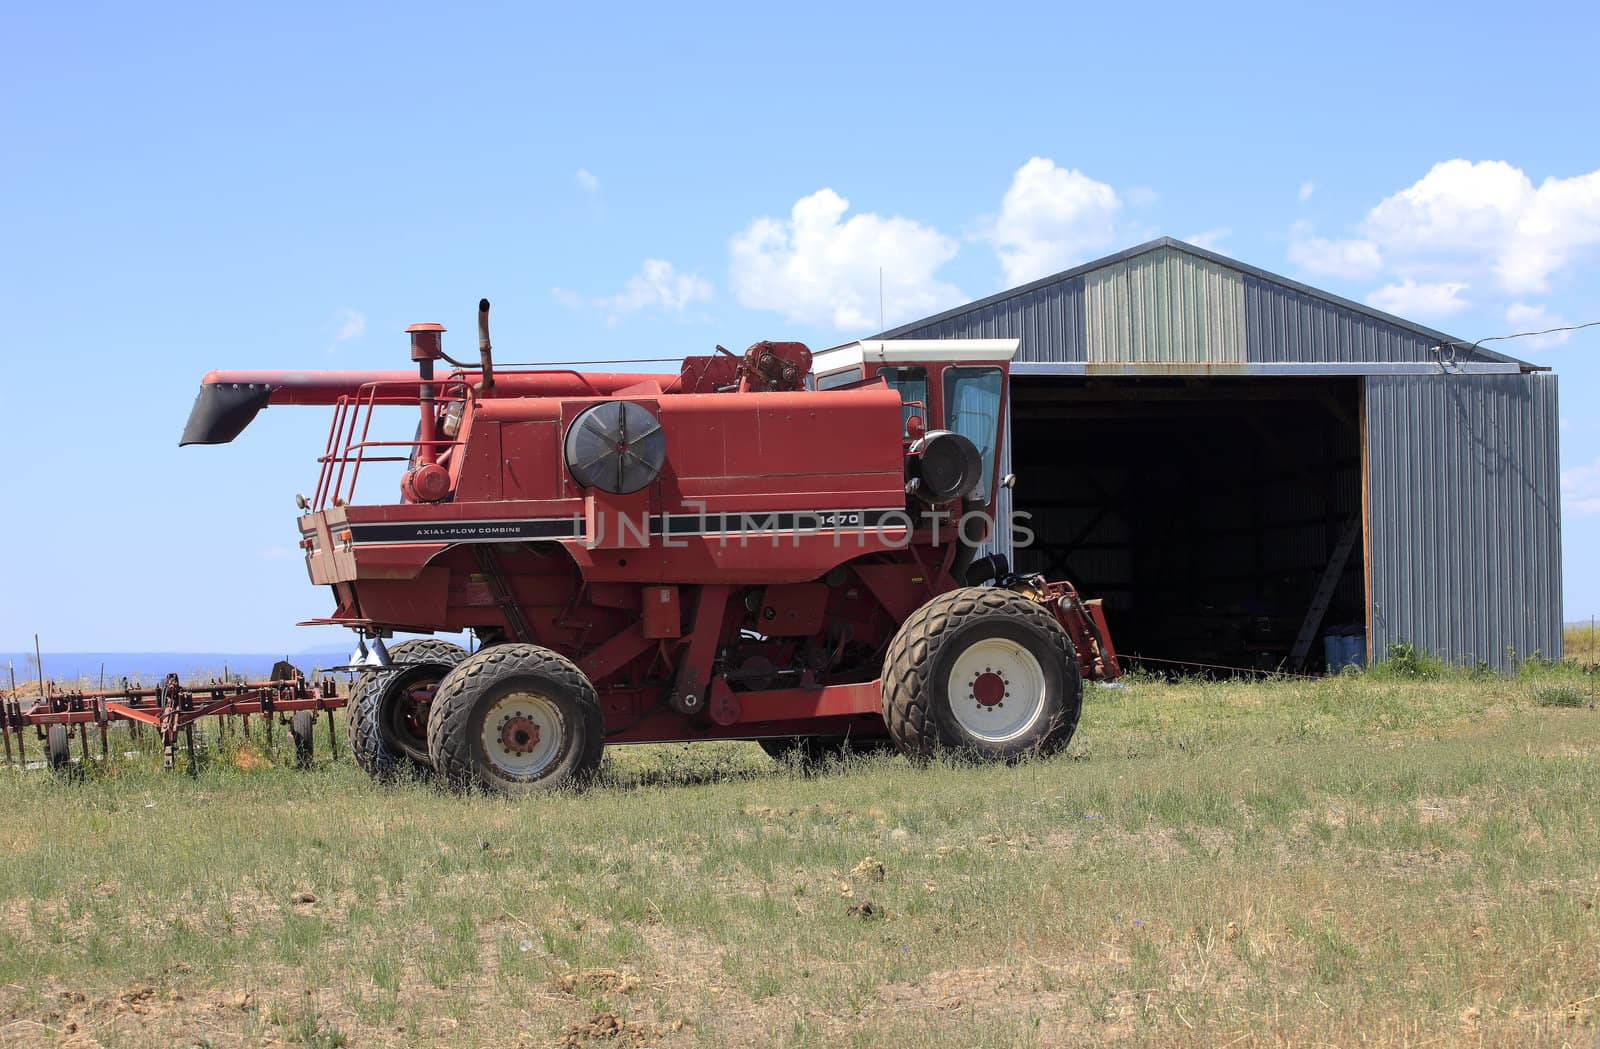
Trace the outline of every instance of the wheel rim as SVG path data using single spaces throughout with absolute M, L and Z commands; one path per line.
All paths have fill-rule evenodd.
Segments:
M 429 762 L 426 732 L 429 709 L 439 681 L 438 677 L 426 677 L 404 686 L 400 694 L 382 697 L 387 701 L 381 713 L 384 723 L 386 742 L 394 749 L 412 759 L 425 764 Z
M 528 780 L 538 778 L 554 765 L 562 750 L 565 722 L 558 706 L 545 695 L 519 690 L 497 698 L 485 713 L 480 739 L 486 759 L 496 772 L 508 778 Z
M 952 715 L 963 730 L 978 740 L 989 743 L 1002 743 L 1021 735 L 1033 727 L 1046 708 L 1045 676 L 1039 662 L 1025 646 L 1006 638 L 988 638 L 975 643 L 959 654 L 950 672 L 947 690 Z

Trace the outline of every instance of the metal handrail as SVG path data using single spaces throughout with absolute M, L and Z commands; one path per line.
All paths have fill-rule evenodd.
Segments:
M 330 503 L 350 503 L 364 462 L 412 462 L 417 449 L 426 446 L 441 450 L 460 446 L 462 442 L 454 439 L 370 440 L 370 428 L 376 407 L 417 406 L 424 402 L 420 391 L 424 385 L 434 387 L 434 402 L 471 401 L 475 396 L 472 385 L 465 378 L 382 380 L 363 384 L 355 394 L 337 398 L 324 453 L 318 458 L 319 476 L 311 506 L 315 510 L 322 510 Z M 368 456 L 366 450 L 379 448 L 409 448 L 413 454 L 402 456 Z

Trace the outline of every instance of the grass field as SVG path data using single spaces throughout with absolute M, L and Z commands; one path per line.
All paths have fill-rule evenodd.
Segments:
M 898 758 L 859 760 L 815 774 L 773 763 L 748 743 L 614 749 L 594 790 L 525 802 L 447 796 L 420 785 L 380 789 L 319 744 L 318 767 L 305 773 L 231 746 L 196 777 L 156 772 L 152 755 L 72 783 L 38 772 L 0 773 L 0 1045 L 899 1046 L 1128 1045 L 1594 1045 L 1600 975 L 1600 713 L 1591 704 L 1594 675 L 1547 667 L 1508 680 L 1420 667 L 1313 682 L 1246 684 L 1133 682 L 1124 690 L 1093 689 L 1069 754 L 1013 767 L 913 766 Z

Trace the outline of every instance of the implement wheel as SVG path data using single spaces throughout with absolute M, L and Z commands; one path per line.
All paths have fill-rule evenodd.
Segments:
M 55 724 L 47 726 L 45 745 L 47 764 L 50 769 L 58 771 L 67 768 L 70 762 L 70 736 L 65 725 Z
M 574 663 L 555 652 L 537 645 L 518 643 L 486 648 L 462 661 L 440 684 L 430 711 L 427 737 L 434 768 L 452 787 L 518 795 L 533 794 L 583 780 L 600 764 L 604 741 L 604 718 L 593 686 Z
M 432 772 L 426 744 L 427 705 L 432 689 L 467 654 L 460 646 L 439 639 L 419 638 L 398 643 L 390 651 L 392 666 L 363 672 L 353 687 L 347 703 L 347 741 L 357 765 L 374 778 L 385 782 L 403 773 L 423 777 Z
M 923 757 L 943 748 L 989 759 L 1008 760 L 1030 753 L 1049 753 L 1065 745 L 1074 733 L 1081 709 L 1082 690 L 1081 669 L 1070 639 L 1047 610 L 1020 594 L 1001 587 L 968 587 L 946 593 L 927 603 L 904 623 L 886 652 L 883 681 L 883 713 L 891 736 L 905 753 Z
M 305 770 L 312 767 L 314 755 L 314 744 L 313 737 L 315 725 L 315 714 L 311 711 L 299 711 L 294 713 L 290 721 L 289 730 L 294 744 L 295 756 L 295 768 Z

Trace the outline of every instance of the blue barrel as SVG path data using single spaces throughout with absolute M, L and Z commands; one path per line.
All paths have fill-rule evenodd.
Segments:
M 1329 634 L 1324 636 L 1324 648 L 1328 674 L 1338 673 L 1342 669 L 1345 659 L 1345 651 L 1344 638 L 1333 634 Z
M 1343 664 L 1359 668 L 1365 666 L 1366 658 L 1366 638 L 1363 632 L 1354 632 L 1342 638 L 1343 644 Z

